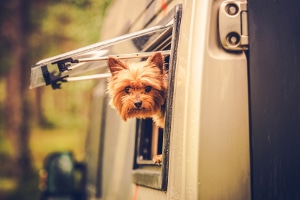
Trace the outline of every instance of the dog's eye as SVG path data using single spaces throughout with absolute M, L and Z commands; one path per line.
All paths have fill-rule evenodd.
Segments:
M 127 88 L 126 86 L 124 90 L 127 94 L 131 93 L 129 91 L 131 87 L 130 86 L 127 86 Z
M 151 91 L 152 87 L 151 89 L 151 86 L 146 86 L 145 88 L 145 92 L 147 92 L 147 93 Z

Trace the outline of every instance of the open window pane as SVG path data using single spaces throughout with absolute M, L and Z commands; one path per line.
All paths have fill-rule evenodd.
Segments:
M 107 71 L 106 60 L 108 55 L 115 55 L 117 51 L 120 54 L 128 54 L 128 56 L 143 57 L 141 53 L 137 54 L 146 46 L 151 46 L 152 45 L 153 38 L 158 38 L 170 29 L 172 29 L 172 20 L 167 24 L 153 27 L 129 34 L 94 44 L 75 50 L 42 60 L 33 65 L 31 69 L 31 77 L 30 88 L 33 88 L 46 85 L 52 85 L 53 89 L 59 88 L 59 82 L 69 81 L 66 79 L 81 74 L 94 73 L 102 73 Z M 89 61 L 78 62 L 85 59 Z

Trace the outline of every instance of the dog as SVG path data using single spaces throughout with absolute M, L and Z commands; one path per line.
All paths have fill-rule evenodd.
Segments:
M 123 62 L 118 59 L 113 57 L 109 57 L 107 63 L 112 76 L 108 83 L 107 90 L 110 96 L 111 96 L 110 105 L 117 110 L 122 119 L 126 121 L 129 118 L 138 118 L 142 119 L 147 118 L 152 118 L 154 123 L 160 128 L 164 128 L 165 120 L 165 104 L 167 92 L 167 83 L 166 79 L 167 75 L 164 63 L 164 57 L 159 51 L 151 56 L 145 61 L 132 63 Z M 162 164 L 162 155 L 154 155 L 153 160 L 154 164 Z
M 109 57 L 107 63 L 112 76 L 108 83 L 107 90 L 111 98 L 110 105 L 117 110 L 122 119 L 126 121 L 129 118 L 138 118 L 143 119 L 148 118 L 152 118 L 154 123 L 160 128 L 164 128 L 165 118 L 165 104 L 167 92 L 166 71 L 164 64 L 164 57 L 160 52 L 156 52 L 145 61 L 128 63 L 120 61 L 119 59 L 113 57 Z

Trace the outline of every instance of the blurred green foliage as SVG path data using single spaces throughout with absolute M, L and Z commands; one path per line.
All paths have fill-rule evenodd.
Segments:
M 5 75 L 12 66 L 10 61 L 11 49 L 13 44 L 10 40 L 10 36 L 5 32 L 10 28 L 8 21 L 13 20 L 14 16 L 10 9 L 14 1 L 8 1 L 0 6 L 0 19 L 1 29 L 0 38 L 1 42 L 0 47 L 0 199 L 12 200 L 13 199 L 32 200 L 39 199 L 38 188 L 38 171 L 42 165 L 42 161 L 48 153 L 55 151 L 72 150 L 78 160 L 83 159 L 84 155 L 84 136 L 87 131 L 89 112 L 89 106 L 90 94 L 94 84 L 93 80 L 63 85 L 63 89 L 54 91 L 49 87 L 42 89 L 40 95 L 42 110 L 47 123 L 44 127 L 39 127 L 37 122 L 31 121 L 30 147 L 33 160 L 33 165 L 36 169 L 32 172 L 28 172 L 28 180 L 22 184 L 16 185 L 10 177 L 11 164 L 10 152 L 13 147 L 7 140 L 3 128 L 3 108 L 6 91 L 5 90 Z M 26 63 L 33 64 L 41 59 L 68 51 L 97 42 L 99 39 L 101 27 L 105 12 L 112 0 L 53 0 L 49 1 L 31 0 L 27 0 L 26 8 L 29 16 L 26 25 L 26 54 L 27 58 Z M 30 92 L 32 102 L 30 105 L 34 107 L 36 102 L 34 102 L 35 91 Z M 29 71 L 31 67 L 26 65 Z

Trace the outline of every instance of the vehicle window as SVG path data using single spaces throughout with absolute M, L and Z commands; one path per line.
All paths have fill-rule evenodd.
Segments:
M 151 55 L 156 51 L 160 51 L 164 55 L 165 61 L 165 66 L 168 71 L 168 90 L 166 104 L 165 124 L 164 129 L 159 128 L 152 124 L 152 119 L 137 120 L 136 125 L 136 140 L 135 155 L 132 178 L 134 183 L 156 189 L 163 190 L 167 189 L 169 155 L 169 145 L 171 129 L 172 110 L 172 106 L 177 55 L 177 47 L 180 29 L 181 11 L 181 5 L 176 5 L 170 13 L 165 16 L 156 26 L 108 40 L 39 61 L 31 69 L 31 77 L 30 88 L 34 88 L 46 85 L 51 85 L 53 89 L 59 89 L 66 82 L 88 79 L 99 78 L 106 78 L 111 75 L 108 73 L 107 64 L 108 55 L 113 55 L 119 58 L 141 60 Z M 162 163 L 159 165 L 153 164 L 152 157 L 162 153 Z M 98 164 L 102 161 L 98 161 L 94 165 L 99 167 Z M 104 140 L 97 138 L 98 142 Z M 96 179 L 91 182 L 97 182 Z
M 61 83 L 75 80 L 79 80 L 97 78 L 105 78 L 109 76 L 107 73 L 107 63 L 108 55 L 112 55 L 129 59 L 146 57 L 151 54 L 141 52 L 140 48 L 141 44 L 146 45 L 151 45 L 152 38 L 156 38 L 167 30 L 172 28 L 172 23 L 170 24 L 160 25 L 146 29 L 101 42 L 94 44 L 75 50 L 49 58 L 41 60 L 31 67 L 31 76 L 30 89 L 47 85 L 51 85 L 53 89 L 59 89 Z M 164 54 L 169 54 L 169 52 L 165 52 Z M 91 75 L 89 76 L 83 76 L 84 75 Z

